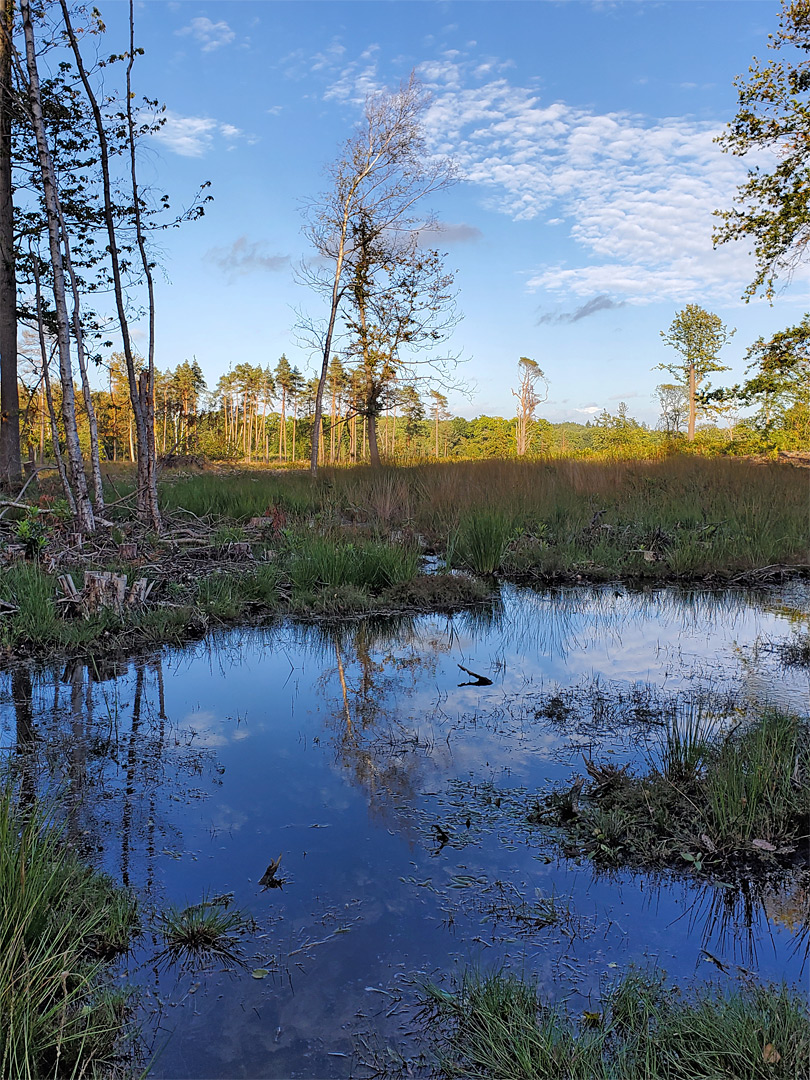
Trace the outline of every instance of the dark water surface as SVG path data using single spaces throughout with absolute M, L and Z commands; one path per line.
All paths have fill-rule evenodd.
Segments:
M 805 585 L 767 593 L 629 592 L 621 588 L 536 591 L 506 588 L 494 609 L 450 617 L 425 616 L 314 627 L 291 625 L 223 632 L 201 643 L 92 671 L 85 665 L 15 671 L 1 677 L 0 736 L 30 794 L 60 788 L 67 793 L 69 835 L 87 856 L 138 892 L 147 929 L 121 975 L 142 988 L 142 1018 L 157 1077 L 356 1077 L 412 1051 L 414 984 L 427 977 L 446 982 L 467 964 L 500 965 L 538 977 L 546 993 L 582 1009 L 597 1000 L 600 985 L 632 963 L 657 963 L 679 981 L 721 977 L 714 957 L 732 973 L 742 967 L 768 979 L 807 980 L 808 880 L 799 874 L 740 891 L 708 878 L 594 873 L 592 866 L 559 859 L 553 844 L 525 821 L 534 791 L 582 772 L 582 753 L 620 762 L 653 758 L 661 738 L 660 713 L 667 701 L 700 697 L 726 726 L 766 701 L 808 713 L 808 670 L 781 667 L 777 645 L 808 626 L 810 593 Z M 196 969 L 156 961 L 161 942 L 148 924 L 167 903 L 185 905 L 228 893 L 256 924 L 242 939 L 245 965 L 216 963 Z M 258 879 L 278 855 L 283 888 L 262 890 Z M 489 685 L 458 685 L 475 681 L 458 664 L 490 681 Z

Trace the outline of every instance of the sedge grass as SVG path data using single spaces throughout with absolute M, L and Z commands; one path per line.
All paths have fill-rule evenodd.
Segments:
M 0 791 L 0 1076 L 25 1079 L 98 1075 L 112 1059 L 122 1036 L 128 1010 L 128 991 L 105 986 L 105 958 L 126 949 L 137 924 L 135 906 L 128 894 L 120 893 L 109 878 L 84 868 L 62 844 L 60 831 L 37 806 L 19 808 L 9 783 Z
M 177 963 L 187 967 L 197 967 L 217 961 L 241 964 L 243 956 L 240 936 L 252 925 L 251 921 L 242 911 L 228 908 L 228 901 L 220 898 L 210 900 L 206 898 L 201 902 L 183 907 L 169 906 L 156 918 L 156 928 L 164 942 L 164 948 L 157 956 L 158 961 Z
M 727 989 L 706 985 L 682 992 L 668 983 L 662 972 L 631 969 L 617 984 L 605 990 L 599 1010 L 572 1017 L 563 1006 L 542 1004 L 535 983 L 501 972 L 466 971 L 452 993 L 429 983 L 424 989 L 428 1030 L 432 1032 L 439 1077 L 473 1080 L 718 1080 L 722 1077 L 744 1077 L 748 1080 L 795 1080 L 810 1073 L 810 1026 L 805 1002 L 786 986 L 740 982 Z

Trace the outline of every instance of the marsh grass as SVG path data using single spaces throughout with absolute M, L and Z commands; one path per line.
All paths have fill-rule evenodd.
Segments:
M 242 522 L 276 505 L 293 519 L 316 520 L 323 529 L 340 529 L 346 521 L 361 522 L 380 537 L 402 529 L 420 534 L 437 551 L 467 544 L 463 563 L 496 568 L 518 575 L 603 574 L 607 572 L 656 578 L 677 575 L 696 577 L 719 571 L 744 572 L 773 564 L 808 563 L 806 482 L 800 471 L 785 465 L 682 455 L 659 461 L 465 461 L 376 470 L 367 467 L 322 469 L 315 481 L 303 473 L 249 469 L 179 478 L 161 483 L 161 503 L 170 515 L 181 507 L 218 523 Z M 653 551 L 655 561 L 642 559 L 637 551 Z
M 469 513 L 461 519 L 453 541 L 454 557 L 458 564 L 478 574 L 487 575 L 493 574 L 500 569 L 508 545 L 513 537 L 515 531 L 514 522 L 510 516 L 500 511 L 484 509 L 474 513 Z
M 157 916 L 156 928 L 166 945 L 158 955 L 157 960 L 194 967 L 203 966 L 216 961 L 242 964 L 243 952 L 240 938 L 252 925 L 252 920 L 239 910 L 228 908 L 228 900 L 220 898 L 210 900 L 206 898 L 202 902 L 184 907 L 170 906 Z
M 771 709 L 759 723 L 743 727 L 732 733 L 713 754 L 703 782 L 708 807 L 707 824 L 723 846 L 739 848 L 757 838 L 776 845 L 807 839 L 810 828 L 810 742 L 807 724 L 795 717 Z
M 666 711 L 664 733 L 658 748 L 650 757 L 650 764 L 672 784 L 692 784 L 701 776 L 708 760 L 712 742 L 716 735 L 718 721 L 704 696 L 679 697 Z
M 373 541 L 344 541 L 340 539 L 314 534 L 296 538 L 289 566 L 289 574 L 294 593 L 301 594 L 349 586 L 377 593 L 384 589 L 412 579 L 418 574 L 419 556 L 414 548 Z
M 708 864 L 746 871 L 757 864 L 766 868 L 782 857 L 794 858 L 798 848 L 806 849 L 810 832 L 810 723 L 805 719 L 768 709 L 759 718 L 741 723 L 729 733 L 708 734 L 707 723 L 698 710 L 672 719 L 665 731 L 661 747 L 651 758 L 651 772 L 639 777 L 613 766 L 588 764 L 593 783 L 582 790 L 583 798 L 578 804 L 569 791 L 556 790 L 534 804 L 528 820 L 554 826 L 566 854 L 582 854 L 601 864 L 701 869 Z
M 270 507 L 278 506 L 291 513 L 302 514 L 313 512 L 318 506 L 318 491 L 306 473 L 292 472 L 281 475 L 276 472 L 246 468 L 219 473 L 207 473 L 164 480 L 159 487 L 160 504 L 164 514 L 184 510 L 202 518 L 239 522 L 261 515 Z
M 708 984 L 682 993 L 659 972 L 631 970 L 616 984 L 604 991 L 600 1009 L 574 1018 L 560 1005 L 543 1005 L 535 983 L 504 973 L 466 972 L 453 993 L 429 984 L 424 987 L 425 1014 L 433 1038 L 440 1077 L 464 1077 L 470 1080 L 718 1080 L 722 1077 L 745 1077 L 749 1080 L 794 1080 L 810 1071 L 810 1030 L 805 1002 L 786 986 L 741 982 L 725 990 Z
M 128 949 L 130 940 L 137 929 L 137 914 L 132 897 L 117 888 L 109 878 L 83 867 L 63 844 L 60 830 L 36 807 L 19 808 L 10 784 L 6 782 L 0 794 L 0 1075 L 19 1079 L 96 1075 L 105 1071 L 116 1056 L 129 1012 L 129 990 L 105 985 L 105 959 Z

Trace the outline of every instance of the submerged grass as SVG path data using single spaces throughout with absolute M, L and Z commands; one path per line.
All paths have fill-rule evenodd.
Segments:
M 743 982 L 725 991 L 709 985 L 682 994 L 659 972 L 632 970 L 603 995 L 601 1010 L 573 1018 L 560 1006 L 542 1004 L 535 984 L 504 973 L 467 972 L 452 994 L 431 984 L 425 986 L 426 1014 L 435 1039 L 439 1076 L 472 1080 L 719 1080 L 724 1077 L 744 1077 L 748 1080 L 795 1080 L 810 1073 L 810 1025 L 805 1002 L 787 987 Z
M 685 717 L 673 717 L 649 773 L 640 777 L 610 765 L 588 764 L 593 783 L 585 789 L 581 779 L 569 790 L 557 790 L 536 803 L 529 816 L 535 823 L 555 826 L 566 854 L 580 854 L 607 865 L 690 867 L 699 872 L 705 864 L 744 867 L 773 864 L 774 859 L 795 857 L 797 848 L 806 849 L 810 832 L 810 721 L 772 709 L 753 721 L 746 721 L 724 736 L 709 733 L 706 719 L 697 710 Z
M 105 876 L 85 868 L 63 844 L 59 829 L 36 807 L 20 808 L 7 781 L 0 792 L 0 1076 L 20 1078 L 95 1076 L 110 1070 L 119 1056 L 120 1045 L 129 1010 L 127 989 L 110 987 L 104 982 L 105 960 L 127 949 L 138 922 L 134 900 Z

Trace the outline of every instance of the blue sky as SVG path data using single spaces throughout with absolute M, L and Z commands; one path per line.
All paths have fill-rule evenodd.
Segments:
M 323 168 L 358 122 L 366 92 L 397 84 L 414 69 L 433 97 L 425 120 L 433 148 L 456 158 L 463 180 L 430 204 L 446 227 L 438 242 L 456 276 L 462 318 L 450 346 L 463 356 L 470 397 L 450 396 L 456 413 L 513 415 L 518 357 L 536 358 L 550 380 L 550 396 L 541 412 L 551 420 L 584 419 L 623 400 L 638 419 L 656 422 L 655 385 L 668 378 L 652 367 L 674 357 L 658 337 L 685 303 L 700 303 L 738 331 L 723 355 L 737 381 L 749 343 L 797 320 L 807 306 L 807 276 L 799 273 L 773 304 L 739 299 L 753 272 L 745 244 L 711 250 L 712 210 L 728 207 L 746 164 L 720 152 L 712 140 L 736 111 L 735 76 L 747 69 L 753 55 L 766 56 L 767 34 L 776 30 L 779 6 L 775 0 L 648 2 L 377 2 L 238 0 L 216 4 L 147 0 L 137 7 L 137 39 L 146 51 L 135 67 L 136 90 L 165 102 L 168 123 L 142 154 L 142 180 L 170 193 L 175 206 L 191 198 L 199 182 L 211 180 L 214 198 L 203 220 L 163 234 L 158 303 L 157 365 L 164 369 L 196 355 L 211 387 L 227 368 L 242 361 L 275 365 L 282 351 L 303 370 L 315 373 L 315 359 L 296 337 L 297 309 L 317 319 L 320 300 L 295 281 L 295 266 L 310 255 L 302 230 L 302 202 L 324 189 Z M 103 52 L 126 48 L 126 3 L 99 0 L 108 31 Z

